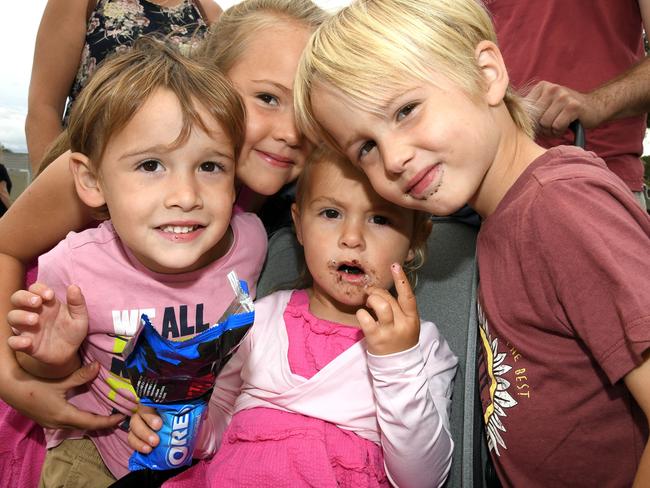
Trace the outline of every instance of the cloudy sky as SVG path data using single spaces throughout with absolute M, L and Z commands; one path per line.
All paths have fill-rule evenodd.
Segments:
M 24 135 L 24 122 L 27 109 L 27 97 L 34 45 L 38 25 L 47 0 L 0 0 L 0 45 L 2 49 L 0 76 L 0 142 L 13 151 L 26 152 L 26 145 Z M 329 9 L 334 9 L 347 3 L 347 0 L 316 0 L 319 5 Z M 216 0 L 224 9 L 237 2 L 237 0 Z M 646 138 L 644 154 L 650 154 L 650 141 Z
M 15 151 L 27 152 L 24 137 L 24 121 L 26 113 L 27 97 L 35 37 L 42 12 L 47 0 L 22 0 L 20 1 L 3 1 L 0 5 L 0 45 L 2 49 L 0 76 L 0 143 Z

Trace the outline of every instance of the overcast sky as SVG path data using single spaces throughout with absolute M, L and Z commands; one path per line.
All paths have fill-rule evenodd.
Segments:
M 0 58 L 0 143 L 15 151 L 26 152 L 26 147 L 24 137 L 24 121 L 26 113 L 27 97 L 35 37 L 42 12 L 47 0 L 21 0 L 17 1 L 0 1 L 0 44 L 2 51 Z
M 24 135 L 24 122 L 27 110 L 27 97 L 34 45 L 38 25 L 47 0 L 0 0 L 0 44 L 2 48 L 0 59 L 0 142 L 13 151 L 26 152 L 26 145 Z M 347 0 L 316 0 L 317 3 L 325 8 L 334 9 L 347 3 Z M 225 9 L 238 0 L 216 0 Z M 646 140 L 644 154 L 650 154 L 650 143 Z

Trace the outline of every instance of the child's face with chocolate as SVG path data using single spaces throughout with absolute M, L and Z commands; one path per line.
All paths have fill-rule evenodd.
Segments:
M 346 323 L 345 316 L 353 315 L 358 308 L 365 305 L 368 285 L 389 289 L 393 284 L 390 267 L 395 262 L 402 264 L 413 257 L 411 242 L 414 231 L 415 212 L 397 206 L 381 198 L 372 188 L 363 173 L 351 165 L 346 166 L 328 161 L 318 163 L 311 169 L 304 197 L 293 209 L 298 238 L 304 248 L 306 264 L 313 279 L 313 287 L 310 307 L 319 317 Z
M 409 87 L 396 92 L 387 104 L 374 111 L 358 106 L 348 97 L 329 85 L 317 84 L 312 94 L 314 115 L 348 158 L 366 174 L 377 192 L 389 201 L 402 206 L 439 215 L 450 215 L 468 202 L 474 206 L 486 176 L 501 153 L 508 154 L 502 135 L 506 110 L 502 102 L 504 88 L 494 83 L 479 94 L 476 101 L 447 77 L 432 71 L 428 82 L 411 79 Z

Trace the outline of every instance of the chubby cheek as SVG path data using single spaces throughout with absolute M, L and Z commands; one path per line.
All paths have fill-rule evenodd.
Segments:
M 384 173 L 383 166 L 377 165 L 373 165 L 373 168 L 361 168 L 368 178 L 374 190 L 383 198 L 388 201 L 399 205 L 403 205 L 401 198 L 402 194 L 397 185 L 388 181 Z

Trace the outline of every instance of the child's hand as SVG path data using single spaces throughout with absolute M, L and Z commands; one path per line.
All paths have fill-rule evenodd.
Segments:
M 155 409 L 140 404 L 136 413 L 131 416 L 128 438 L 128 442 L 131 447 L 138 452 L 146 454 L 152 451 L 153 448 L 157 446 L 159 442 L 159 438 L 155 431 L 160 429 L 162 425 L 162 420 L 158 415 Z
M 377 318 L 376 321 L 367 310 L 361 309 L 356 312 L 356 316 L 363 331 L 366 339 L 368 352 L 374 355 L 386 355 L 410 349 L 419 342 L 420 322 L 415 297 L 405 274 L 401 266 L 395 263 L 390 267 L 398 296 L 396 300 L 387 290 L 376 288 L 371 288 L 366 303 L 367 307 L 373 310 Z
M 64 365 L 76 356 L 78 348 L 87 335 L 88 325 L 88 316 L 84 298 L 79 287 L 72 285 L 67 288 L 66 305 L 59 302 L 50 288 L 43 284 L 35 283 L 29 289 L 16 291 L 11 297 L 11 303 L 14 308 L 7 314 L 7 319 L 15 334 L 7 340 L 12 350 L 22 352 L 43 363 L 55 366 Z

